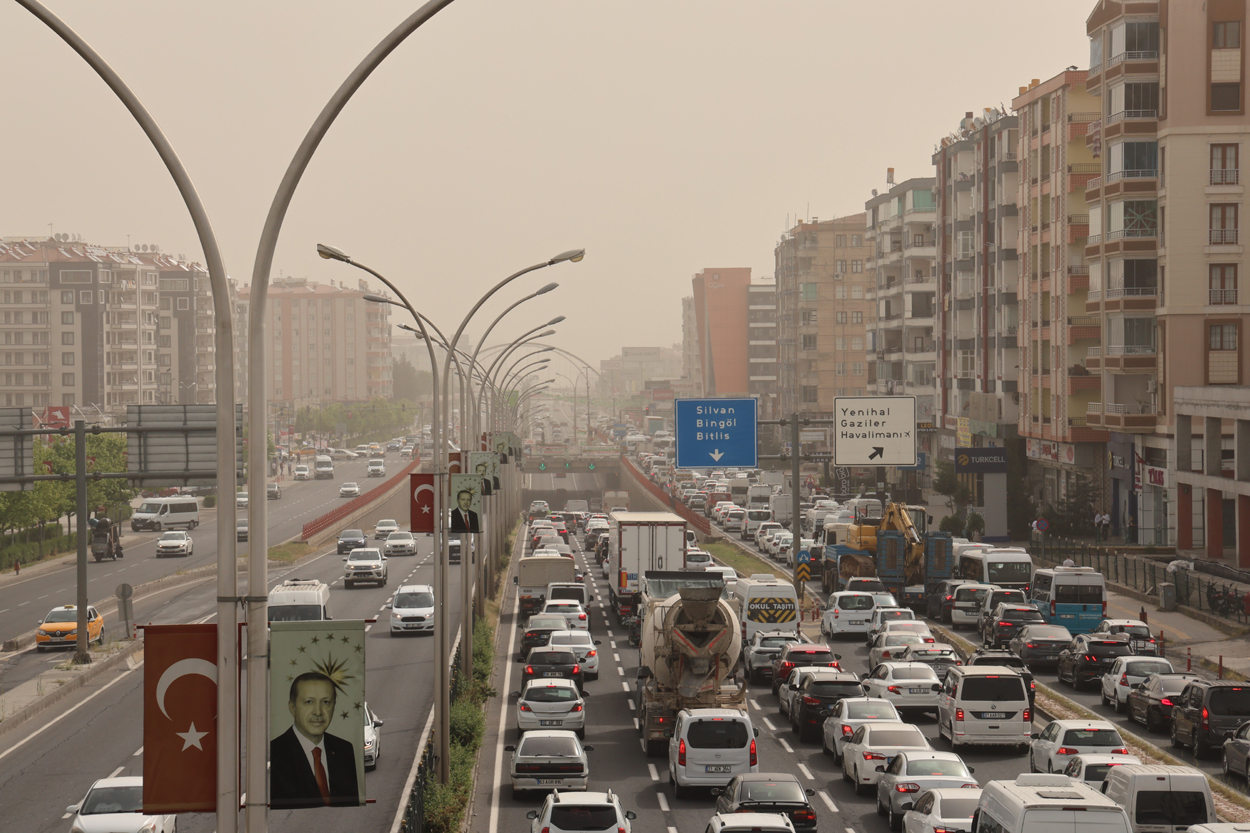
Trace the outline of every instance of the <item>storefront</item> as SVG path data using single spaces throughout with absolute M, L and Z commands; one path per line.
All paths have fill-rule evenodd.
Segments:
M 1107 444 L 1107 455 L 1106 466 L 1111 482 L 1111 487 L 1108 499 L 1107 510 L 1111 516 L 1111 533 L 1117 536 L 1121 534 L 1125 523 L 1129 517 L 1137 518 L 1138 512 L 1135 475 L 1137 455 L 1134 436 L 1112 432 L 1111 439 Z
M 1026 455 L 1040 473 L 1041 490 L 1038 496 L 1043 505 L 1056 506 L 1066 499 L 1069 491 L 1078 480 L 1093 478 L 1096 486 L 1101 482 L 1101 443 L 1080 443 L 1074 444 L 1026 437 Z
M 1141 494 L 1137 544 L 1144 545 L 1167 546 L 1170 539 L 1169 502 L 1170 476 L 1167 468 L 1148 465 L 1141 464 Z

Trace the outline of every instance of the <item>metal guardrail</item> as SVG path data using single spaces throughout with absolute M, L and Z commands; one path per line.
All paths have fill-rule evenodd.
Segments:
M 401 471 L 378 486 L 304 525 L 302 529 L 301 540 L 306 541 L 356 511 L 363 508 L 397 485 L 420 465 L 421 460 L 419 456 L 408 463 Z
M 708 519 L 699 515 L 654 483 L 630 460 L 622 454 L 621 458 L 622 470 L 631 475 L 638 485 L 644 488 L 656 499 L 670 506 L 673 512 L 677 514 L 705 535 L 711 535 L 711 524 Z

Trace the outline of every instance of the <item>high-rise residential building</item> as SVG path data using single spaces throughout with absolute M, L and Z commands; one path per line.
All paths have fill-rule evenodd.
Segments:
M 1053 506 L 1064 500 L 1075 480 L 1091 476 L 1100 484 L 1105 474 L 1106 431 L 1086 424 L 1089 402 L 1101 402 L 1102 372 L 1089 367 L 1085 358 L 1092 347 L 1097 352 L 1102 343 L 1101 319 L 1085 309 L 1090 281 L 1085 252 L 1091 218 L 1085 197 L 1089 181 L 1099 176 L 1102 167 L 1085 141 L 1091 126 L 1098 122 L 1100 101 L 1086 91 L 1087 71 L 1069 69 L 1043 82 L 1033 81 L 1011 102 L 1021 125 L 1017 154 L 1019 169 L 1019 322 L 1019 434 L 1024 437 L 1034 491 L 1043 504 Z
M 271 405 L 299 408 L 329 402 L 363 401 L 376 398 L 390 399 L 392 395 L 390 305 L 368 302 L 363 297 L 373 291 L 362 281 L 356 289 L 342 284 L 322 284 L 304 279 L 288 278 L 270 281 L 266 306 L 266 384 Z M 250 290 L 249 286 L 239 292 L 239 304 L 249 306 Z
M 130 404 L 183 404 L 215 402 L 215 318 L 207 273 L 201 266 L 165 254 L 52 239 L 7 238 L 0 242 L 0 319 L 5 323 L 0 352 L 0 406 L 70 405 L 120 416 Z
M 597 381 L 601 395 L 615 397 L 622 401 L 640 394 L 647 389 L 647 382 L 662 380 L 677 380 L 682 378 L 682 352 L 680 346 L 668 347 L 626 347 L 616 356 L 600 362 L 600 374 Z
M 825 418 L 832 417 L 834 396 L 864 395 L 870 381 L 865 342 L 875 317 L 869 293 L 870 286 L 867 265 L 872 255 L 864 213 L 823 221 L 798 222 L 775 246 L 778 377 L 777 396 L 779 415 L 798 413 Z
M 748 394 L 758 400 L 760 418 L 770 419 L 777 417 L 777 384 L 778 380 L 777 315 L 776 284 L 771 277 L 753 281 L 747 288 L 747 330 Z
M 1173 389 L 1176 385 L 1240 385 L 1247 380 L 1245 333 L 1250 322 L 1250 305 L 1243 304 L 1238 279 L 1247 259 L 1239 228 L 1244 186 L 1240 177 L 1240 151 L 1247 141 L 1245 54 L 1247 0 L 1212 0 L 1206 3 L 1097 2 L 1085 24 L 1092 48 L 1086 90 L 1099 99 L 1101 120 L 1093 123 L 1086 138 L 1102 172 L 1085 186 L 1091 224 L 1084 254 L 1090 270 L 1085 313 L 1101 322 L 1101 344 L 1086 351 L 1086 367 L 1101 378 L 1101 396 L 1087 405 L 1086 425 L 1107 430 L 1111 511 L 1114 530 L 1132 518 L 1144 542 L 1172 543 L 1183 549 L 1205 544 L 1204 530 L 1232 523 L 1232 497 L 1213 489 L 1200 496 L 1141 473 L 1175 468 Z
M 748 288 L 751 284 L 751 271 L 749 267 L 704 268 L 692 278 L 693 311 L 696 324 L 698 373 L 705 396 L 714 397 L 746 396 L 749 388 L 748 351 Z
M 682 379 L 689 381 L 693 395 L 703 396 L 701 364 L 699 358 L 699 334 L 694 297 L 689 296 L 682 299 Z

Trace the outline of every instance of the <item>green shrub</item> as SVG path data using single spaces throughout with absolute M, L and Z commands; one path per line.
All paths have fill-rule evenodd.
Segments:
M 448 785 L 441 785 L 433 775 L 426 787 L 424 798 L 424 823 L 423 830 L 427 833 L 459 833 L 472 787 L 472 776 L 475 759 L 474 751 L 453 743 L 450 749 L 449 780 Z
M 943 532 L 947 532 L 955 536 L 962 535 L 964 524 L 957 516 L 951 515 L 944 516 L 939 524 L 939 530 Z
M 206 495 L 203 500 L 203 507 L 207 509 L 216 506 L 217 503 L 217 499 L 216 495 Z
M 485 730 L 485 716 L 481 706 L 470 697 L 461 697 L 452 705 L 450 713 L 450 735 L 452 743 L 460 745 L 475 751 L 478 747 Z

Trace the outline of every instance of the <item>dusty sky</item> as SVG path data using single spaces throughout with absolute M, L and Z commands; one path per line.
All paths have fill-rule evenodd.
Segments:
M 515 310 L 494 333 L 506 341 L 559 313 L 567 316 L 554 343 L 596 364 L 625 347 L 680 342 L 680 302 L 701 267 L 750 265 L 755 275 L 772 275 L 773 247 L 790 220 L 856 213 L 892 165 L 900 178 L 932 175 L 931 149 L 969 111 L 1010 102 L 1020 85 L 1089 63 L 1084 24 L 1094 0 L 753 0 L 457 0 L 402 45 L 356 95 L 327 137 L 297 191 L 275 257 L 274 274 L 353 281 L 361 272 L 316 258 L 316 242 L 333 243 L 394 280 L 444 330 L 453 330 L 475 300 L 503 276 L 569 248 L 586 247 L 588 257 L 522 278 L 478 314 L 488 322 L 508 303 L 554 279 L 562 288 Z M 213 219 L 230 274 L 248 283 L 261 226 L 282 173 L 317 112 L 358 61 L 419 3 L 414 0 L 214 0 L 198 3 L 145 0 L 45 0 L 106 57 L 154 113 L 192 174 Z M 88 67 L 29 13 L 10 0 L 0 3 L 0 75 L 6 92 L 0 139 L 0 237 L 68 232 L 102 245 L 158 244 L 163 251 L 203 260 L 192 225 L 167 173 L 133 121 Z

